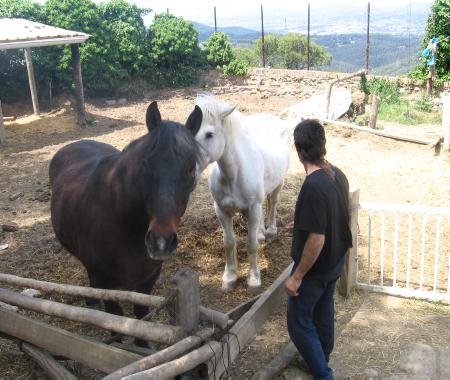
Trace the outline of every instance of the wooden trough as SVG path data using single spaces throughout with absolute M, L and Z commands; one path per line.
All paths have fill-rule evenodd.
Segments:
M 100 311 L 27 296 L 11 290 L 0 288 L 0 309 L 0 333 L 5 337 L 17 340 L 22 351 L 35 360 L 52 378 L 67 379 L 75 378 L 54 356 L 71 359 L 107 374 L 105 379 L 168 378 L 193 370 L 201 373 L 201 377 L 218 378 L 234 360 L 242 349 L 255 337 L 264 323 L 282 299 L 282 286 L 290 271 L 289 266 L 268 290 L 225 314 L 199 306 L 198 293 L 198 274 L 185 268 L 176 273 L 173 280 L 175 296 L 172 304 L 175 310 L 175 325 L 167 325 L 113 315 Z M 168 347 L 144 356 L 131 352 L 134 348 L 123 344 L 120 348 L 52 326 L 19 313 L 8 305 L 87 324 L 130 336 L 162 344 Z M 98 289 L 40 281 L 0 273 L 0 283 L 37 289 L 42 292 L 118 301 L 126 301 L 158 308 L 165 302 L 164 298 L 132 292 Z M 209 326 L 199 327 L 199 319 L 203 320 Z M 217 360 L 223 357 L 225 348 L 227 352 L 226 360 Z

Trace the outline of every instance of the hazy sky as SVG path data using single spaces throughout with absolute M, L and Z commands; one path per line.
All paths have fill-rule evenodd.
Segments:
M 331 5 L 344 7 L 348 9 L 353 7 L 362 8 L 367 8 L 367 1 L 359 0 L 255 0 L 208 0 L 198 1 L 176 0 L 128 0 L 142 7 L 148 7 L 152 9 L 157 13 L 165 12 L 168 9 L 173 14 L 189 20 L 213 23 L 213 7 L 216 6 L 218 20 L 229 24 L 233 18 L 241 19 L 244 15 L 252 17 L 257 17 L 260 13 L 260 6 L 263 5 L 264 9 L 264 13 L 275 12 L 281 9 L 284 11 L 295 10 L 297 11 L 303 8 L 307 9 L 307 4 L 310 3 L 312 9 L 316 8 L 325 8 Z M 402 6 L 409 7 L 410 0 L 371 0 L 371 9 Z M 412 6 L 416 3 L 427 4 L 431 4 L 434 0 L 411 0 Z

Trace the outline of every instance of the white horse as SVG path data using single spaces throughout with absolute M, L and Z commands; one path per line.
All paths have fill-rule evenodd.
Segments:
M 238 267 L 235 235 L 233 231 L 233 217 L 237 211 L 241 211 L 247 218 L 248 222 L 247 250 L 250 266 L 247 282 L 250 288 L 256 288 L 261 286 L 260 272 L 257 260 L 257 242 L 277 235 L 276 218 L 276 205 L 289 164 L 289 143 L 293 128 L 288 122 L 270 114 L 258 114 L 243 116 L 234 106 L 219 100 L 210 95 L 198 95 L 196 103 L 202 110 L 203 120 L 196 137 L 203 149 L 203 161 L 199 168 L 202 172 L 208 164 L 215 162 L 209 178 L 209 185 L 214 201 L 215 212 L 224 230 L 224 244 L 226 260 L 222 286 L 224 290 L 232 289 L 238 279 Z M 267 197 L 269 210 L 266 227 L 264 223 L 263 204 L 265 197 Z

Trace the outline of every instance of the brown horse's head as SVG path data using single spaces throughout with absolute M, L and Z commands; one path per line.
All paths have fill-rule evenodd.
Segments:
M 186 209 L 189 197 L 196 184 L 196 167 L 200 156 L 198 146 L 194 137 L 202 123 L 202 113 L 199 107 L 195 107 L 184 125 L 175 122 L 162 120 L 155 101 L 148 106 L 146 117 L 146 122 L 149 132 L 144 144 L 139 179 L 139 190 L 145 203 L 145 207 L 148 218 L 148 227 L 145 237 L 145 243 L 149 256 L 156 260 L 164 260 L 170 257 L 178 244 L 177 231 L 180 220 Z

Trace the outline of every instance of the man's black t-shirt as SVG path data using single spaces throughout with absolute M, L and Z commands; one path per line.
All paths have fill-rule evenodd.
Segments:
M 338 167 L 330 166 L 335 178 L 325 169 L 316 170 L 306 177 L 301 189 L 297 200 L 294 218 L 294 224 L 291 254 L 296 267 L 300 261 L 304 246 L 309 233 L 315 233 L 325 235 L 325 242 L 322 250 L 316 261 L 305 276 L 317 278 L 329 281 L 333 280 L 340 276 L 344 261 L 345 254 L 352 245 L 352 238 L 349 223 L 348 200 L 349 184 L 344 174 Z

